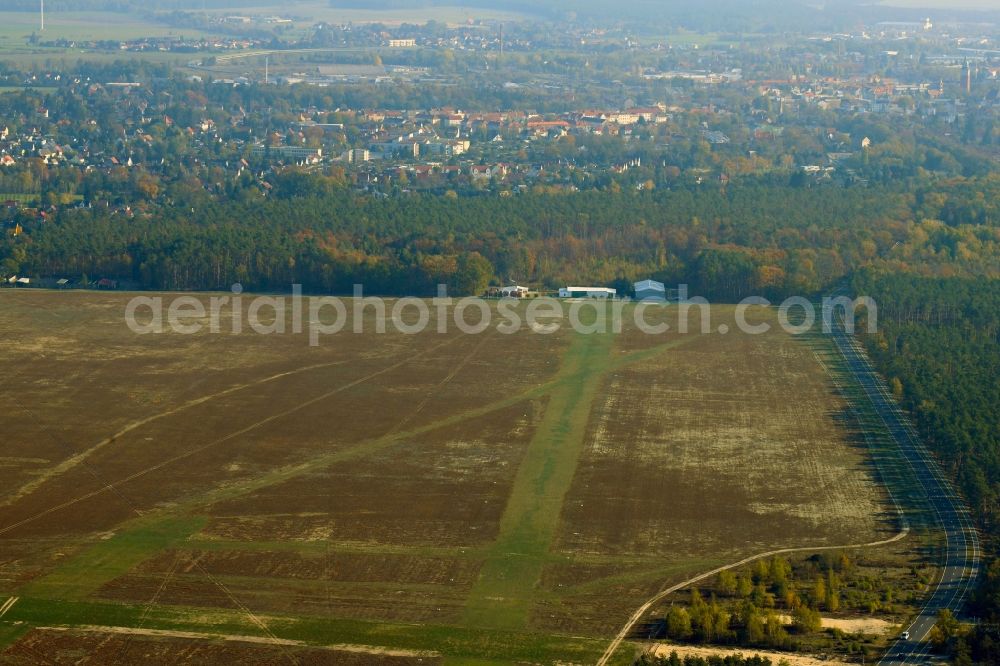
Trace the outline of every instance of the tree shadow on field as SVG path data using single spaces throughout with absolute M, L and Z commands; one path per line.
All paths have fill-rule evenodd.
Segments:
M 635 640 L 658 640 L 667 638 L 666 627 L 666 620 L 662 618 L 652 618 L 646 621 L 637 623 L 630 633 L 629 638 Z
M 935 525 L 930 506 L 919 481 L 888 430 L 875 411 L 867 394 L 857 383 L 831 338 L 819 332 L 812 332 L 795 338 L 812 352 L 828 376 L 830 389 L 845 405 L 842 409 L 832 410 L 826 414 L 837 426 L 849 447 L 860 453 L 864 471 L 888 492 L 888 503 L 878 517 L 879 521 L 894 530 L 899 530 L 906 526 L 916 530 L 933 529 Z
M 810 333 L 797 338 L 809 348 L 826 371 L 832 392 L 842 400 L 844 408 L 830 411 L 827 415 L 836 424 L 848 446 L 860 453 L 864 472 L 886 491 L 887 499 L 877 517 L 879 523 L 894 532 L 908 527 L 917 535 L 935 534 L 939 529 L 929 500 L 913 469 L 884 423 L 878 415 L 867 394 L 857 383 L 846 362 L 829 336 L 819 333 Z M 926 563 L 940 562 L 940 545 L 931 540 L 921 539 L 910 542 L 909 548 Z

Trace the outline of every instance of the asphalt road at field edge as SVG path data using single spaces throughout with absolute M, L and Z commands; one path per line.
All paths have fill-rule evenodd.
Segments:
M 908 418 L 899 407 L 882 378 L 877 374 L 859 340 L 846 333 L 839 319 L 833 327 L 832 335 L 857 384 L 863 388 L 879 418 L 895 441 L 922 488 L 935 521 L 945 536 L 945 560 L 940 579 L 918 614 L 904 630 L 910 637 L 904 640 L 901 635 L 890 645 L 879 666 L 900 666 L 932 663 L 937 660 L 930 652 L 928 640 L 940 610 L 947 609 L 957 616 L 962 611 L 966 598 L 978 575 L 981 554 L 978 534 L 969 511 L 920 439 Z M 829 312 L 824 312 L 824 321 L 832 321 Z

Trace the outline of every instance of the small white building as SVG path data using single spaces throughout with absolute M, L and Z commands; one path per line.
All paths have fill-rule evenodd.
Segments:
M 617 290 L 612 288 L 591 287 L 568 286 L 559 289 L 559 298 L 566 298 L 608 299 L 614 299 L 617 295 Z
M 667 300 L 666 286 L 660 282 L 652 280 L 645 280 L 634 284 L 634 290 L 637 301 L 663 301 Z

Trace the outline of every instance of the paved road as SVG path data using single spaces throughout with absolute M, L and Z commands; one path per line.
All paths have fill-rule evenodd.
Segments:
M 968 510 L 925 447 L 905 414 L 900 410 L 881 377 L 874 370 L 866 353 L 854 337 L 845 333 L 842 327 L 836 325 L 832 335 L 856 380 L 869 397 L 876 413 L 894 439 L 921 486 L 933 518 L 944 534 L 946 554 L 942 576 L 918 615 L 905 630 L 909 633 L 909 640 L 896 639 L 879 663 L 884 666 L 923 664 L 933 661 L 927 641 L 939 610 L 949 609 L 958 616 L 978 574 L 980 558 L 979 538 Z

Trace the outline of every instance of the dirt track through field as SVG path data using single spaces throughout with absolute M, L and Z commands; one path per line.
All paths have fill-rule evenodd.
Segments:
M 64 473 L 85 462 L 87 458 L 129 433 L 163 418 L 170 417 L 197 406 L 244 390 L 308 371 L 341 365 L 348 362 L 343 361 L 312 365 L 276 374 L 257 380 L 237 385 L 230 388 L 188 401 L 176 407 L 133 422 L 94 445 L 65 460 L 15 491 L 0 499 L 0 507 L 10 505 L 32 492 L 49 480 Z
M 183 631 L 96 625 L 90 626 L 83 625 L 70 628 L 64 627 L 38 627 L 38 630 L 88 633 L 115 634 L 130 636 L 160 637 L 190 639 L 216 640 L 273 645 L 282 645 L 292 647 L 318 647 L 299 640 L 271 638 L 256 636 Z M 417 657 L 430 657 L 437 656 L 437 652 L 383 648 L 376 646 L 340 644 L 319 646 L 327 650 L 390 656 Z
M 340 393 L 395 370 L 418 358 L 450 343 L 446 341 L 423 352 L 408 356 L 403 360 L 299 404 L 292 408 L 270 416 L 233 433 L 171 458 L 90 493 L 81 496 L 0 530 L 1 534 L 73 504 L 115 489 L 128 482 L 254 430 L 262 426 L 295 413 Z M 152 421 L 231 393 L 311 369 L 334 366 L 339 363 L 319 364 L 286 372 L 190 401 L 179 407 L 159 414 L 127 427 L 122 433 L 130 431 Z M 269 636 L 272 644 L 280 647 L 276 637 L 265 623 L 233 594 L 218 578 L 196 565 L 201 572 L 210 579 L 212 583 L 224 593 L 236 607 L 240 608 L 249 620 Z M 489 338 L 483 340 L 450 372 L 439 386 L 447 384 Z M 91 452 L 112 442 L 121 434 L 116 434 L 90 450 Z M 147 605 L 144 617 L 158 596 L 159 591 Z M 428 400 L 429 396 L 416 407 L 418 412 Z M 414 412 L 400 422 L 401 426 L 417 412 Z M 82 458 L 73 463 L 82 463 Z M 137 508 L 136 514 L 142 515 Z
M 0 529 L 0 536 L 36 520 L 78 503 L 117 489 L 130 482 L 250 432 L 275 421 L 294 414 L 343 392 L 402 367 L 414 359 L 452 343 L 450 339 L 424 351 L 411 355 L 387 367 L 355 380 L 323 394 L 300 403 L 293 407 L 255 422 L 230 434 L 189 450 L 116 481 L 107 483 L 103 487 L 70 500 Z

